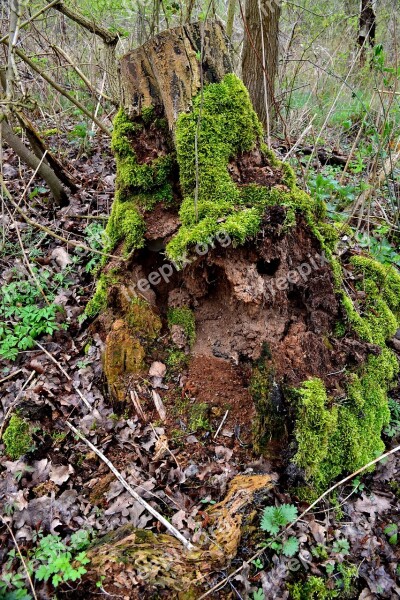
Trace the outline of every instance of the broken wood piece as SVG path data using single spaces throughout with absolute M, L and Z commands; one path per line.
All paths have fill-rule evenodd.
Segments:
M 152 390 L 152 394 L 154 403 L 157 411 L 160 417 L 161 421 L 165 422 L 166 418 L 166 410 L 161 398 L 159 394 L 154 390 Z
M 139 397 L 136 391 L 137 390 L 131 390 L 130 393 L 131 399 L 137 414 L 143 421 L 146 421 L 146 417 L 141 405 Z

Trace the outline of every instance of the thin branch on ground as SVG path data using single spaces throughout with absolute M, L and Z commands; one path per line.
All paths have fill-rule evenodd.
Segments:
M 137 502 L 140 504 L 154 517 L 175 537 L 183 544 L 186 549 L 190 551 L 194 550 L 194 546 L 168 521 L 139 495 L 128 483 L 121 474 L 100 450 L 95 446 L 77 429 L 68 421 L 66 423 L 73 433 L 79 437 L 108 467 L 114 474 L 118 480 Z

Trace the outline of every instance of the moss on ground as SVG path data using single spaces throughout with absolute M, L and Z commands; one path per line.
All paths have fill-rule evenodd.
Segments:
M 33 448 L 33 441 L 30 429 L 29 423 L 18 415 L 14 414 L 10 419 L 9 424 L 3 435 L 3 441 L 7 455 L 13 460 L 17 460 Z

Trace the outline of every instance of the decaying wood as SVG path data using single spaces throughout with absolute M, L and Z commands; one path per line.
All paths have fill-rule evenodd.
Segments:
M 120 67 L 122 94 L 122 104 L 131 117 L 139 115 L 143 108 L 152 106 L 164 113 L 172 130 L 179 113 L 186 112 L 191 107 L 192 99 L 200 90 L 202 78 L 205 84 L 220 81 L 226 73 L 233 70 L 229 53 L 229 42 L 219 21 L 207 21 L 203 23 L 194 23 L 165 31 L 150 40 L 140 47 L 122 57 Z M 202 49 L 202 38 L 205 42 Z M 198 61 L 202 55 L 202 62 Z
M 205 510 L 204 529 L 199 536 L 198 547 L 191 551 L 186 551 L 174 537 L 164 534 L 155 534 L 147 530 L 139 530 L 129 525 L 121 528 L 99 540 L 87 554 L 91 560 L 89 578 L 94 570 L 97 575 L 104 575 L 114 582 L 118 582 L 121 574 L 121 583 L 127 581 L 126 574 L 132 576 L 139 582 L 161 590 L 168 589 L 169 598 L 196 598 L 200 592 L 207 584 L 209 575 L 215 570 L 227 568 L 235 556 L 240 543 L 244 526 L 251 524 L 251 509 L 255 494 L 267 493 L 273 484 L 270 475 L 261 475 L 243 476 L 239 475 L 232 480 L 225 500 Z

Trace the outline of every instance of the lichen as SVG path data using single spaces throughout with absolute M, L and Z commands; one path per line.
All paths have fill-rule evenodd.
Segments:
M 30 429 L 29 423 L 18 415 L 16 414 L 11 416 L 9 424 L 3 435 L 3 439 L 7 455 L 13 460 L 17 460 L 33 448 L 33 441 Z
M 148 302 L 140 298 L 133 298 L 128 305 L 125 317 L 128 326 L 132 335 L 139 337 L 145 342 L 150 342 L 156 339 L 161 331 L 162 325 L 161 319 L 154 311 Z

